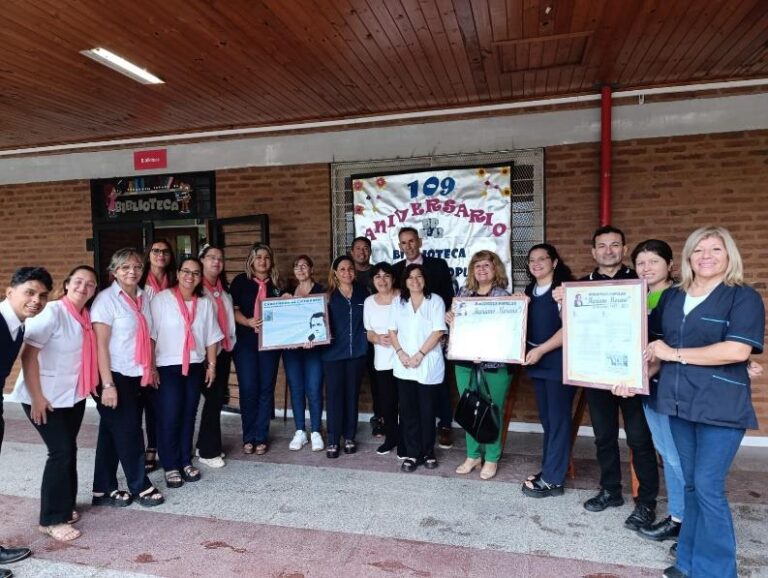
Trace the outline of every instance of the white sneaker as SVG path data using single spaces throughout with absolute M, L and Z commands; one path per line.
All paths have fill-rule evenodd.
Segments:
M 325 448 L 322 436 L 319 432 L 312 432 L 311 435 L 312 452 L 321 451 Z
M 302 449 L 307 443 L 308 445 L 308 440 L 305 431 L 301 430 L 297 430 L 292 440 L 289 445 L 289 450 L 297 451 Z
M 221 468 L 225 466 L 225 462 L 223 458 L 219 456 L 210 459 L 204 458 L 198 458 L 198 462 L 212 468 Z
M 196 448 L 195 453 L 196 457 L 200 458 L 200 450 Z M 225 452 L 221 451 L 220 456 L 221 458 L 225 458 L 226 456 Z

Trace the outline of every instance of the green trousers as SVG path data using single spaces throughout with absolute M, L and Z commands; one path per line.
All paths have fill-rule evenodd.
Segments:
M 502 420 L 506 397 L 510 386 L 510 381 L 507 367 L 503 367 L 493 371 L 485 371 L 486 380 L 493 402 L 499 407 L 500 418 Z M 503 423 L 498 438 L 493 444 L 480 444 L 470 435 L 466 434 L 467 457 L 473 459 L 481 458 L 484 450 L 486 461 L 497 463 L 501 456 L 502 451 L 501 442 L 503 431 Z M 461 366 L 457 364 L 455 368 L 456 381 L 460 396 L 468 388 L 473 368 Z

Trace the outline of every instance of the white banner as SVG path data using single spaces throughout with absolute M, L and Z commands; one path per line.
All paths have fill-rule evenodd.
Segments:
M 404 258 L 398 247 L 398 231 L 406 226 L 415 227 L 423 241 L 422 254 L 445 259 L 451 270 L 455 289 L 465 284 L 467 273 L 467 266 L 472 255 L 479 250 L 491 250 L 500 256 L 511 282 L 510 234 L 511 230 L 511 166 L 499 166 L 425 171 L 414 173 L 359 177 L 353 177 L 355 231 L 357 236 L 365 236 L 372 241 L 372 262 L 387 261 L 393 263 Z

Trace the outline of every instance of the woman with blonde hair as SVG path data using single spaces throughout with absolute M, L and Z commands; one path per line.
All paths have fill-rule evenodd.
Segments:
M 508 280 L 504 266 L 497 254 L 487 250 L 482 250 L 475 253 L 470 259 L 467 278 L 464 286 L 459 289 L 456 297 L 495 297 L 508 296 Z M 456 468 L 456 473 L 463 475 L 469 474 L 474 468 L 482 466 L 480 477 L 485 480 L 493 478 L 496 474 L 499 460 L 502 452 L 501 441 L 503 433 L 500 428 L 499 437 L 491 444 L 480 444 L 470 434 L 466 434 L 466 448 L 467 456 L 464 462 Z M 499 408 L 503 408 L 509 387 L 510 378 L 506 363 L 484 362 L 481 364 L 493 401 Z M 460 395 L 469 387 L 470 379 L 477 365 L 470 361 L 455 361 L 456 384 Z M 449 325 L 453 323 L 454 315 L 453 311 L 448 311 L 445 316 Z
M 647 356 L 651 363 L 650 372 L 659 371 L 656 411 L 670 416 L 670 428 L 680 459 L 685 485 L 684 523 L 680 529 L 676 565 L 664 570 L 665 577 L 712 576 L 735 578 L 737 574 L 735 534 L 725 488 L 728 471 L 747 429 L 758 426 L 752 402 L 748 361 L 751 354 L 762 352 L 765 334 L 765 308 L 760 295 L 744 283 L 742 258 L 730 234 L 724 227 L 703 227 L 693 232 L 687 239 L 682 253 L 680 284 L 664 291 L 657 309 L 655 333 L 664 336 L 648 345 Z
M 280 350 L 258 351 L 258 334 L 262 328 L 261 303 L 264 299 L 282 296 L 279 274 L 272 249 L 264 243 L 255 243 L 250 249 L 245 265 L 245 271 L 234 278 L 230 287 L 236 324 L 236 343 L 233 350 L 233 359 L 238 379 L 243 436 L 243 453 L 262 455 L 269 450 L 269 426 L 274 404 L 274 391 L 280 356 Z

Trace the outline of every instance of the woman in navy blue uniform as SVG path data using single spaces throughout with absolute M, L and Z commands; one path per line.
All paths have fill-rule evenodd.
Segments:
M 367 290 L 355 282 L 354 261 L 348 256 L 341 256 L 334 259 L 328 280 L 329 299 L 328 308 L 332 340 L 323 353 L 323 363 L 326 387 L 327 445 L 326 454 L 328 458 L 338 458 L 340 438 L 345 437 L 344 454 L 356 453 L 356 436 L 358 416 L 358 404 L 361 380 L 366 366 L 367 338 L 363 320 L 364 302 L 368 295 Z
M 529 477 L 522 486 L 523 494 L 538 498 L 564 494 L 564 483 L 570 458 L 570 437 L 572 417 L 572 402 L 576 388 L 562 384 L 562 326 L 559 305 L 552 297 L 552 291 L 566 281 L 572 280 L 572 274 L 568 266 L 563 262 L 554 246 L 545 243 L 533 246 L 529 251 L 527 259 L 530 282 L 524 292 L 529 298 L 527 325 L 527 350 L 525 363 L 528 376 L 533 380 L 541 424 L 544 430 L 542 468 L 540 472 Z
M 243 434 L 243 453 L 262 455 L 268 451 L 269 427 L 274 405 L 274 391 L 280 356 L 280 350 L 258 351 L 258 335 L 262 326 L 261 303 L 264 299 L 281 296 L 278 271 L 272 250 L 267 244 L 255 243 L 250 249 L 245 266 L 245 272 L 237 275 L 229 286 L 235 311 L 236 333 L 236 343 L 233 350 L 233 358 L 239 385 L 241 415 Z
M 722 227 L 704 227 L 693 232 L 686 241 L 683 251 L 680 286 L 666 290 L 660 300 L 657 332 L 664 336 L 648 345 L 647 356 L 652 363 L 651 372 L 660 366 L 656 411 L 669 415 L 672 434 L 679 454 L 685 482 L 684 522 L 679 536 L 676 565 L 665 570 L 665 577 L 711 577 L 733 578 L 737 576 L 735 532 L 725 491 L 727 474 L 746 430 L 758 426 L 752 402 L 748 362 L 750 354 L 763 352 L 765 313 L 763 301 L 757 292 L 744 284 L 742 259 L 730 233 Z

